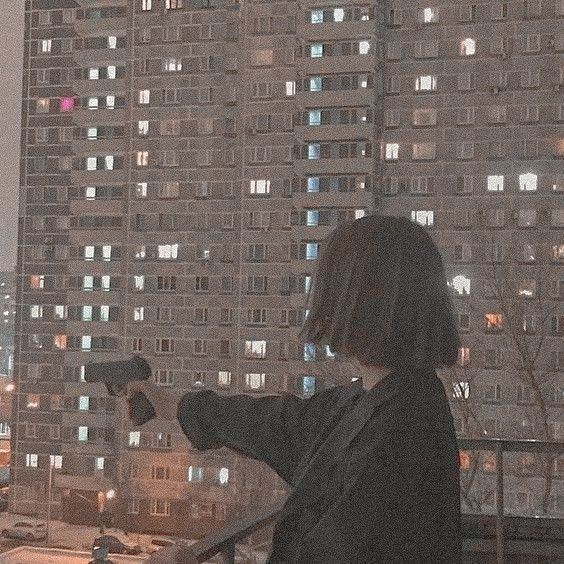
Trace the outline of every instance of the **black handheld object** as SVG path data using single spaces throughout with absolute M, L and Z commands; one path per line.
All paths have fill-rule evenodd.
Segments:
M 93 362 L 85 364 L 85 380 L 91 383 L 100 382 L 104 383 L 110 395 L 115 396 L 124 395 L 127 383 L 136 380 L 147 380 L 151 374 L 151 369 L 147 361 L 136 354 L 131 360 L 103 362 Z M 135 392 L 128 401 L 129 405 L 129 416 L 136 425 L 141 425 L 154 418 L 156 414 L 152 405 L 142 392 Z

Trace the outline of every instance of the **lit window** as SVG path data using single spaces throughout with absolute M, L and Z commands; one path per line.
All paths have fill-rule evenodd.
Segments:
M 88 157 L 87 159 L 86 166 L 86 170 L 91 171 L 96 170 L 97 168 L 97 158 L 95 157 Z
M 92 317 L 93 307 L 90 305 L 85 305 L 83 306 L 82 307 L 82 321 L 92 321 Z
M 81 339 L 81 350 L 86 351 L 92 350 L 91 349 L 92 337 L 90 336 L 82 336 Z
M 231 372 L 227 371 L 218 371 L 218 385 L 221 386 L 229 386 L 231 383 Z
M 138 100 L 139 100 L 139 104 L 143 104 L 145 105 L 150 103 L 150 90 L 145 89 L 147 90 L 140 90 Z
M 296 93 L 296 85 L 295 81 L 286 81 L 286 96 L 294 96 Z
M 321 149 L 320 144 L 316 143 L 312 143 L 314 144 L 308 144 L 308 159 L 312 160 L 319 159 L 321 154 Z
M 139 182 L 137 183 L 136 184 L 136 197 L 139 198 L 143 198 L 147 197 L 147 188 L 148 186 L 147 182 Z
M 144 11 L 150 11 L 152 8 L 152 0 L 141 0 L 141 10 Z
M 38 465 L 38 456 L 37 454 L 27 453 L 26 456 L 26 466 L 29 467 L 37 467 Z
M 112 247 L 111 245 L 103 245 L 102 248 L 102 256 L 103 260 L 108 261 L 112 260 L 111 259 Z
M 30 308 L 30 318 L 41 318 L 43 315 L 43 307 L 40 305 L 32 305 Z
M 91 80 L 98 80 L 99 78 L 99 68 L 97 67 L 92 67 L 88 69 L 88 78 Z
M 537 175 L 532 173 L 527 173 L 519 175 L 519 187 L 520 191 L 537 191 Z
M 359 44 L 359 54 L 368 54 L 370 49 L 370 42 L 368 41 L 360 41 Z
M 218 480 L 219 484 L 224 485 L 228 484 L 229 476 L 229 469 L 226 467 L 222 467 L 218 472 Z
M 270 180 L 266 179 L 258 179 L 254 180 L 250 180 L 250 194 L 266 194 L 270 193 Z
M 115 36 L 108 36 L 108 47 L 109 49 L 113 49 L 117 48 L 117 37 Z
M 137 245 L 135 249 L 135 258 L 138 259 L 144 259 L 146 256 L 146 246 L 144 245 Z
M 324 17 L 323 10 L 312 10 L 311 13 L 311 17 L 310 21 L 314 24 L 319 23 L 323 23 L 324 19 Z
M 50 455 L 50 465 L 51 465 L 53 469 L 61 469 L 62 467 L 63 458 L 62 455 Z
M 188 481 L 190 482 L 194 482 L 199 483 L 203 481 L 203 468 L 201 467 L 189 466 L 188 471 Z
M 309 82 L 310 88 L 309 88 L 311 92 L 315 92 L 322 91 L 322 78 L 318 76 L 316 77 L 311 77 Z
M 182 70 L 182 63 L 180 59 L 172 58 L 165 58 L 162 63 L 162 67 L 165 72 L 176 72 Z
M 502 329 L 502 315 L 497 313 L 486 313 L 485 316 L 485 325 L 487 330 L 493 331 L 497 331 Z
M 489 175 L 487 178 L 487 191 L 499 192 L 503 191 L 504 187 L 504 175 Z
M 94 127 L 88 127 L 87 130 L 87 138 L 90 139 L 97 139 L 98 135 L 98 129 L 95 125 Z
M 470 296 L 470 278 L 461 274 L 453 278 L 449 285 L 455 292 L 461 296 Z
M 36 102 L 36 109 L 37 113 L 48 113 L 49 111 L 50 106 L 50 102 L 49 98 L 38 98 Z
M 178 252 L 179 244 L 166 244 L 164 245 L 158 245 L 158 259 L 178 259 Z
M 98 107 L 98 98 L 96 97 L 89 97 L 87 103 L 89 109 L 97 109 Z
M 436 76 L 432 75 L 426 75 L 422 76 L 417 76 L 415 86 L 416 91 L 431 91 L 436 90 Z
M 89 396 L 79 396 L 79 400 L 78 409 L 82 411 L 88 411 L 90 407 L 90 400 Z
M 135 275 L 134 278 L 134 286 L 136 291 L 143 291 L 144 289 L 144 275 Z
M 73 110 L 74 106 L 74 98 L 70 97 L 64 97 L 59 100 L 59 111 L 62 112 L 69 112 Z
M 84 260 L 94 260 L 94 256 L 95 248 L 93 245 L 86 245 L 84 248 Z
M 385 148 L 385 159 L 388 160 L 396 160 L 398 159 L 399 151 L 399 144 L 397 143 L 386 143 Z
M 308 123 L 310 126 L 317 125 L 321 125 L 321 110 L 310 110 L 308 113 Z
M 129 434 L 128 446 L 131 447 L 139 447 L 140 445 L 140 432 L 138 431 L 130 431 Z
M 266 340 L 245 340 L 245 358 L 266 358 Z
M 141 120 L 137 122 L 137 133 L 140 135 L 147 135 L 149 132 L 149 121 L 147 120 Z
M 104 169 L 107 170 L 113 170 L 114 166 L 114 158 L 112 155 L 108 155 L 104 157 Z
M 434 222 L 434 212 L 429 210 L 417 210 L 411 212 L 411 219 L 417 223 L 424 226 L 433 226 Z
M 319 211 L 317 210 L 307 210 L 306 213 L 306 225 L 309 226 L 315 226 L 319 225 Z
M 40 49 L 41 53 L 50 53 L 52 48 L 52 40 L 50 39 L 45 39 L 40 41 Z
M 467 347 L 460 347 L 458 350 L 458 357 L 457 361 L 459 366 L 463 366 L 463 367 L 468 365 L 470 361 L 470 349 Z
M 476 50 L 476 43 L 474 39 L 470 38 L 466 38 L 460 42 L 460 56 L 470 56 L 475 54 Z
M 106 108 L 109 109 L 113 109 L 115 105 L 115 96 L 113 95 L 107 95 L 106 98 Z
M 77 435 L 78 441 L 84 442 L 88 441 L 88 427 L 86 426 L 79 426 Z
M 107 68 L 107 78 L 110 79 L 115 79 L 117 71 L 116 66 L 112 65 L 109 65 Z
M 319 177 L 308 177 L 307 180 L 307 192 L 319 192 L 320 181 Z
M 134 307 L 133 314 L 133 320 L 136 321 L 143 321 L 144 317 L 144 309 L 143 305 L 138 307 Z
M 65 350 L 67 347 L 67 336 L 65 335 L 54 335 L 53 338 L 54 347 L 60 350 Z
M 245 386 L 249 389 L 263 389 L 265 386 L 265 373 L 245 373 Z
M 458 399 L 468 399 L 470 394 L 470 389 L 469 382 L 461 381 L 463 382 L 457 382 L 453 383 L 453 398 Z
M 365 210 L 363 209 L 355 209 L 355 219 L 359 219 L 365 216 Z
M 137 151 L 136 162 L 137 166 L 141 167 L 145 167 L 148 166 L 149 162 L 149 152 L 147 151 Z
M 438 8 L 429 7 L 428 8 L 424 8 L 422 14 L 423 18 L 422 18 L 424 23 L 434 23 L 438 22 Z
M 318 58 L 323 56 L 323 44 L 321 43 L 315 43 L 310 45 L 310 57 L 313 58 Z
M 105 458 L 103 457 L 95 457 L 95 469 L 96 471 L 100 471 L 104 470 L 105 464 Z
M 336 22 L 343 22 L 345 13 L 343 8 L 337 8 L 333 10 L 333 20 Z
M 318 243 L 310 242 L 311 243 L 306 243 L 305 248 L 305 259 L 308 260 L 314 260 L 318 258 L 319 245 Z
M 83 278 L 83 282 L 82 289 L 85 291 L 89 291 L 93 290 L 94 278 L 92 275 L 85 275 Z

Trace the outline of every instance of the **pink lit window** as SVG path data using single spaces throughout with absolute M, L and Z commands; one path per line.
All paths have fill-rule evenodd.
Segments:
M 72 111 L 74 106 L 74 99 L 71 97 L 64 97 L 60 99 L 59 108 L 61 112 L 65 112 Z

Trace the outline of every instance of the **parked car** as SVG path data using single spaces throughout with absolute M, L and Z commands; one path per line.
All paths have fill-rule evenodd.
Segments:
M 93 549 L 101 547 L 107 547 L 110 554 L 127 554 L 134 555 L 142 553 L 142 548 L 138 545 L 127 545 L 113 535 L 103 535 L 95 539 L 93 543 Z
M 30 541 L 44 540 L 46 537 L 47 532 L 45 523 L 37 523 L 25 522 L 18 522 L 13 525 L 2 530 L 2 536 L 10 538 L 23 539 Z

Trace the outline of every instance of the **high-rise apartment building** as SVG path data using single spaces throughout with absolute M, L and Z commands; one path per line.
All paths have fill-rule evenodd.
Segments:
M 461 329 L 466 332 L 459 367 L 445 376 L 460 432 L 497 434 L 510 416 L 541 406 L 540 417 L 518 416 L 520 433 L 549 429 L 555 439 L 564 435 L 556 413 L 564 401 L 562 368 L 564 221 L 562 158 L 564 146 L 562 1 L 485 3 L 362 2 L 239 2 L 231 0 L 26 0 L 15 378 L 17 386 L 12 443 L 12 507 L 30 513 L 51 512 L 77 522 L 94 522 L 104 504 L 126 528 L 196 536 L 215 528 L 243 507 L 281 496 L 284 484 L 262 465 L 223 451 L 202 453 L 190 448 L 177 425 L 154 421 L 140 428 L 131 427 L 120 404 L 83 380 L 84 363 L 138 353 L 150 360 L 157 384 L 188 390 L 209 388 L 227 393 L 294 393 L 308 397 L 327 380 L 313 360 L 331 359 L 331 352 L 296 341 L 319 243 L 338 223 L 376 212 L 410 216 L 431 229 L 444 254 Z M 547 396 L 539 403 L 531 369 L 518 381 L 502 355 L 512 344 L 508 322 L 519 311 L 522 325 L 514 342 L 534 342 L 542 334 L 542 362 L 551 360 Z M 495 302 L 486 266 L 500 262 L 516 277 L 518 307 Z M 550 508 L 562 503 L 562 467 L 554 460 Z M 531 309 L 549 291 L 550 316 Z M 482 489 L 489 505 L 488 468 L 484 465 Z M 481 423 L 473 425 L 468 406 Z
M 13 369 L 14 329 L 16 302 L 16 288 L 14 272 L 0 272 L 0 371 L 0 376 L 11 378 Z

